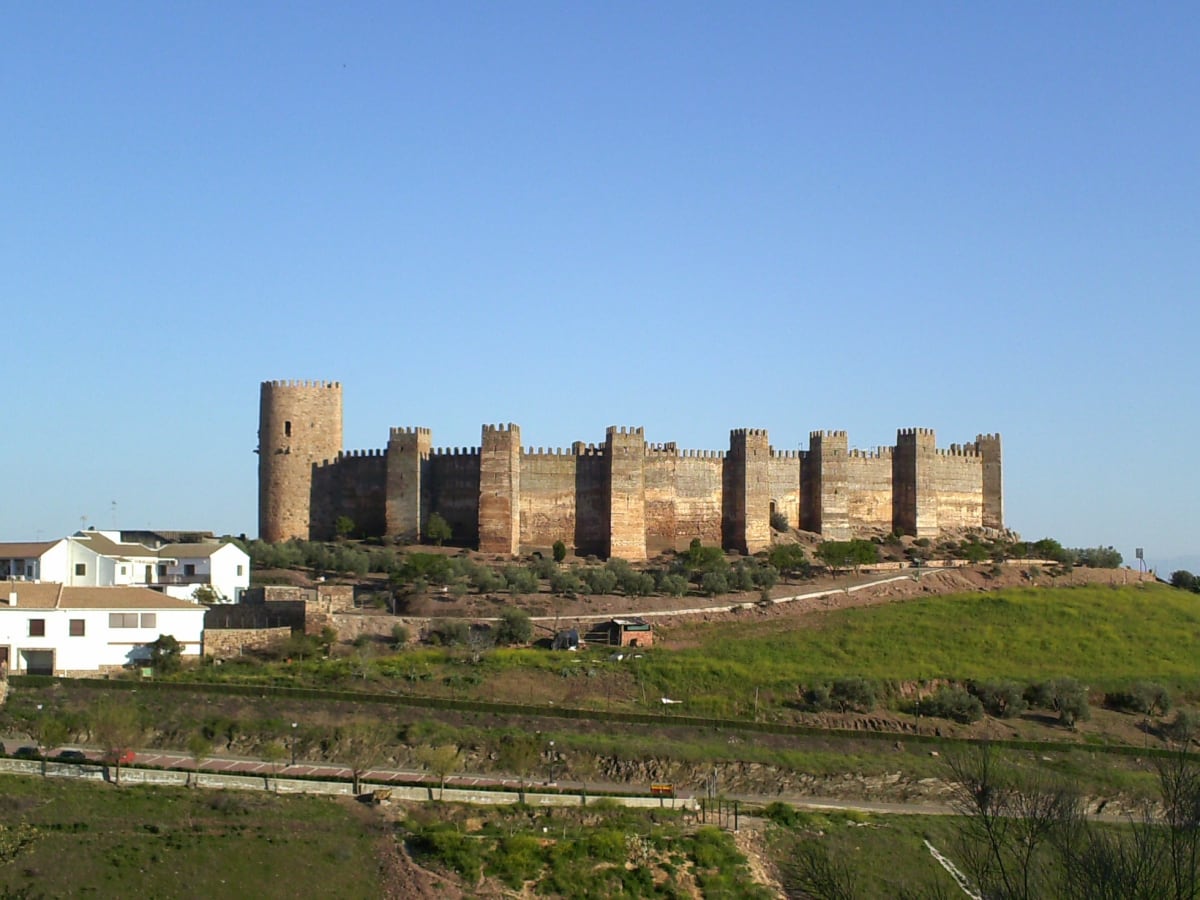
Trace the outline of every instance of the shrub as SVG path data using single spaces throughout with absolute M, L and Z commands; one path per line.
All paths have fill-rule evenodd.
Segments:
M 500 620 L 496 632 L 496 642 L 504 645 L 527 644 L 532 636 L 532 625 L 530 615 L 523 610 L 512 608 L 506 608 L 501 613 Z
M 556 563 L 561 563 L 564 561 L 566 554 L 566 544 L 561 540 L 556 540 L 552 547 L 552 551 L 553 561 Z
M 702 592 L 706 595 L 711 597 L 728 592 L 729 588 L 728 580 L 723 573 L 716 571 L 707 571 L 702 576 L 700 586 Z
M 753 579 L 756 586 L 768 590 L 776 585 L 779 579 L 779 571 L 773 566 L 768 564 L 760 566 L 753 570 Z
M 554 560 L 543 557 L 536 557 L 528 567 L 538 579 L 551 579 L 555 573 L 559 571 L 559 566 Z
M 786 514 L 780 511 L 775 511 L 770 514 L 770 527 L 776 531 L 785 532 L 789 530 L 789 522 Z
M 1032 685 L 1024 691 L 1024 698 L 1031 707 L 1049 709 L 1058 712 L 1061 723 L 1072 728 L 1078 721 L 1085 721 L 1090 718 L 1090 708 L 1088 704 L 1087 689 L 1072 678 L 1062 678 Z
M 519 890 L 526 881 L 536 878 L 544 867 L 541 846 L 538 840 L 530 835 L 512 835 L 499 840 L 488 860 L 488 872 L 501 880 L 505 885 L 514 890 Z
M 942 685 L 929 697 L 921 701 L 921 710 L 929 715 L 948 719 L 965 724 L 970 724 L 982 718 L 984 710 L 983 705 L 978 697 L 970 693 L 964 687 L 953 685 Z
M 798 576 L 807 577 L 811 568 L 811 565 L 803 548 L 798 544 L 779 544 L 772 547 L 768 554 L 768 562 L 786 577 Z
M 435 545 L 440 546 L 445 542 L 451 540 L 452 536 L 452 529 L 446 518 L 435 512 L 430 515 L 425 528 L 425 535 L 428 540 L 432 541 Z
M 657 589 L 668 596 L 681 597 L 687 594 L 689 587 L 689 582 L 684 576 L 672 573 L 665 573 L 658 578 Z
M 391 636 L 394 644 L 397 648 L 405 646 L 409 639 L 409 631 L 407 627 L 401 624 L 397 624 L 392 627 Z
M 533 594 L 538 592 L 538 579 L 536 574 L 528 569 L 517 566 L 506 566 L 503 572 L 503 577 L 507 587 L 512 594 Z
M 1163 733 L 1166 738 L 1183 744 L 1189 743 L 1197 733 L 1200 721 L 1194 712 L 1180 708 L 1172 721 L 1163 726 Z
M 573 570 L 559 570 L 550 579 L 550 589 L 554 594 L 570 596 L 574 596 L 583 590 L 583 583 Z
M 750 568 L 743 562 L 739 562 L 733 569 L 728 580 L 731 587 L 737 591 L 751 591 L 756 587 L 754 575 Z
M 445 620 L 432 625 L 427 634 L 427 639 L 431 644 L 446 646 L 466 645 L 470 638 L 470 629 L 467 623 L 457 620 Z
M 1023 712 L 1027 706 L 1021 688 L 1017 683 L 1010 681 L 971 682 L 967 687 L 968 691 L 978 698 L 983 708 L 988 714 L 998 718 L 1012 718 Z
M 794 828 L 804 823 L 806 817 L 787 803 L 779 801 L 774 801 L 766 806 L 762 813 L 763 817 L 783 827 Z
M 1170 709 L 1171 699 L 1169 690 L 1161 684 L 1150 682 L 1138 682 L 1123 690 L 1106 693 L 1105 704 L 1111 708 L 1146 715 L 1164 715 Z
M 601 567 L 591 567 L 583 570 L 583 578 L 589 593 L 594 595 L 611 594 L 616 590 L 618 580 L 616 575 L 609 569 Z
M 488 567 L 479 567 L 470 575 L 470 581 L 479 593 L 490 593 L 502 589 L 505 585 L 505 579 L 498 573 Z
M 876 702 L 876 692 L 875 685 L 866 679 L 858 677 L 835 679 L 829 687 L 829 701 L 844 713 L 850 710 L 865 712 L 874 707 Z

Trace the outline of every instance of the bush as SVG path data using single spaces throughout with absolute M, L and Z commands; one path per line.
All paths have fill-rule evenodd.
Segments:
M 478 567 L 470 576 L 471 585 L 480 593 L 490 593 L 501 590 L 505 586 L 506 582 L 503 576 L 488 567 Z
M 430 515 L 425 528 L 425 534 L 426 538 L 438 546 L 452 539 L 452 529 L 446 518 L 435 512 Z
M 409 639 L 409 631 L 407 627 L 401 624 L 397 624 L 392 627 L 391 635 L 394 645 L 398 648 L 405 646 Z
M 807 577 L 811 569 L 811 565 L 803 548 L 798 544 L 779 544 L 772 547 L 768 554 L 768 563 L 786 577 Z
M 506 566 L 503 572 L 503 577 L 510 594 L 536 594 L 538 590 L 538 578 L 536 574 L 528 569 L 517 566 Z
M 668 596 L 677 597 L 681 597 L 687 594 L 689 587 L 689 582 L 684 576 L 672 573 L 664 573 L 658 579 L 657 586 L 657 590 Z
M 446 646 L 459 646 L 468 644 L 470 637 L 470 629 L 467 623 L 457 620 L 446 620 L 432 625 L 427 634 L 427 639 L 431 644 Z
M 1111 708 L 1146 715 L 1164 715 L 1170 709 L 1171 699 L 1169 690 L 1161 684 L 1150 682 L 1137 682 L 1125 690 L 1106 693 L 1105 704 Z
M 963 687 L 952 685 L 943 685 L 929 697 L 921 701 L 921 711 L 931 716 L 948 719 L 964 724 L 970 724 L 982 718 L 984 711 L 983 705 L 978 697 L 970 693 Z
M 1121 553 L 1110 546 L 1106 547 L 1084 548 L 1068 551 L 1075 555 L 1079 564 L 1091 568 L 1115 569 L 1122 565 L 1123 559 Z
M 1090 717 L 1090 708 L 1088 704 L 1087 689 L 1072 678 L 1063 678 L 1031 685 L 1024 693 L 1024 698 L 1031 707 L 1049 709 L 1058 712 L 1061 723 L 1072 728 L 1078 721 L 1087 721 Z
M 1200 578 L 1189 571 L 1185 570 L 1178 570 L 1172 573 L 1170 581 L 1174 587 L 1195 592 L 1200 592 Z
M 803 824 L 806 819 L 805 815 L 784 802 L 774 801 L 766 806 L 762 812 L 763 817 L 785 828 L 794 828 Z
M 723 573 L 716 571 L 707 571 L 702 576 L 700 586 L 702 593 L 710 597 L 729 592 L 729 587 L 728 580 Z
M 500 645 L 528 644 L 533 634 L 531 618 L 528 613 L 523 610 L 512 608 L 506 608 L 501 613 L 500 620 L 496 632 L 496 640 Z
M 983 708 L 988 714 L 998 718 L 1013 718 L 1026 709 L 1026 704 L 1021 687 L 1017 683 L 1010 681 L 986 681 L 970 683 L 967 688 L 969 692 L 978 698 Z
M 553 561 L 556 563 L 561 563 L 564 561 L 566 554 L 566 544 L 561 540 L 556 540 L 552 547 L 552 551 Z
M 1200 721 L 1194 712 L 1180 708 L 1172 721 L 1163 726 L 1163 734 L 1167 739 L 1184 744 L 1189 743 L 1195 736 L 1200 725 Z
M 778 511 L 770 513 L 770 526 L 774 531 L 785 532 L 789 530 L 789 522 L 785 513 Z
M 601 567 L 590 567 L 583 571 L 583 579 L 589 593 L 595 595 L 610 594 L 614 593 L 618 582 L 617 576 L 609 569 Z
M 866 679 L 858 677 L 835 679 L 829 687 L 829 701 L 844 713 L 850 710 L 861 712 L 867 712 L 876 705 L 876 692 L 875 685 Z
M 550 579 L 550 589 L 555 594 L 573 597 L 583 590 L 583 583 L 573 570 L 559 570 Z

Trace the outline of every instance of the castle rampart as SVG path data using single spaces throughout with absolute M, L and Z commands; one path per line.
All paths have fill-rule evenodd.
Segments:
M 1001 436 L 981 433 L 974 441 L 937 449 L 933 429 L 900 429 L 895 446 L 866 451 L 849 449 L 846 431 L 812 431 L 808 450 L 775 451 L 764 428 L 733 428 L 728 451 L 681 449 L 674 442 L 646 443 L 643 427 L 609 427 L 602 444 L 575 442 L 569 448 L 523 447 L 517 425 L 484 425 L 480 447 L 433 448 L 430 428 L 391 428 L 386 449 L 342 450 L 341 385 L 335 382 L 264 382 L 260 410 L 260 536 L 273 540 L 333 537 L 340 516 L 353 520 L 356 532 L 416 542 L 425 535 L 430 515 L 436 512 L 450 524 L 455 540 L 506 557 L 562 540 L 577 553 L 640 559 L 667 549 L 685 549 L 693 539 L 750 554 L 770 546 L 772 513 L 782 514 L 789 524 L 838 540 L 881 530 L 896 530 L 924 537 L 949 529 L 1003 528 Z

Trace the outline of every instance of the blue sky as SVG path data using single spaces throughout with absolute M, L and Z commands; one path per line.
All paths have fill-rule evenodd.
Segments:
M 810 429 L 846 428 L 855 447 L 893 443 L 897 427 L 935 427 L 941 446 L 995 430 L 1004 434 L 1007 522 L 1028 537 L 1055 536 L 1070 546 L 1145 546 L 1151 563 L 1199 557 L 1196 473 L 1200 256 L 1200 68 L 1194 63 L 1200 23 L 1192 4 L 184 3 L 10 4 L 0 29 L 0 286 L 8 339 L 0 363 L 8 395 L 0 540 L 52 537 L 88 524 L 255 532 L 258 383 L 267 379 L 318 378 L 344 382 L 346 448 L 382 448 L 390 425 L 429 425 L 437 445 L 477 445 L 482 422 L 517 421 L 530 446 L 602 440 L 605 425 L 644 424 L 648 440 L 722 450 L 731 427 L 768 427 L 776 448 L 806 447 Z

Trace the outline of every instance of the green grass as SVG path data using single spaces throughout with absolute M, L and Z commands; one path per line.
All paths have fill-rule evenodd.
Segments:
M 1143 588 L 1082 587 L 1009 590 L 984 594 L 936 596 L 915 601 L 815 615 L 804 626 L 785 630 L 776 622 L 765 628 L 759 621 L 687 628 L 687 634 L 699 644 L 692 649 L 648 655 L 643 665 L 644 677 L 658 689 L 680 693 L 709 704 L 730 696 L 732 684 L 786 690 L 803 683 L 850 674 L 883 681 L 1010 678 L 1024 683 L 1069 675 L 1096 687 L 1112 687 L 1140 679 L 1161 680 L 1193 690 L 1200 684 L 1200 659 L 1193 650 L 1200 633 L 1200 596 L 1150 584 Z
M 311 896 L 379 897 L 374 840 L 345 805 L 323 798 L 141 786 L 116 787 L 85 782 L 0 775 L 0 893 L 9 896 L 23 890 L 30 896 L 158 897 L 235 896 L 267 898 L 294 898 L 298 884 Z

